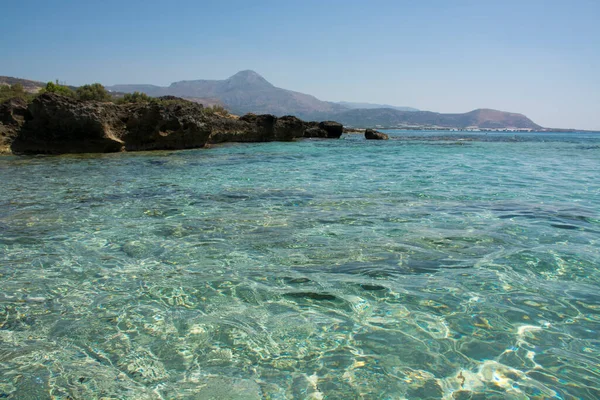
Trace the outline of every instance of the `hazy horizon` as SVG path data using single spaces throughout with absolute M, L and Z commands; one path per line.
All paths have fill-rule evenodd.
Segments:
M 597 74 L 600 58 L 600 30 L 595 21 L 600 12 L 600 3 L 592 1 L 563 2 L 533 0 L 523 4 L 513 0 L 494 5 L 472 1 L 412 3 L 391 1 L 375 1 L 368 4 L 352 1 L 285 3 L 266 1 L 254 4 L 238 1 L 216 4 L 201 4 L 188 0 L 167 6 L 159 2 L 108 2 L 93 4 L 66 1 L 55 4 L 39 1 L 5 4 L 0 32 L 7 39 L 0 62 L 0 74 L 44 81 L 58 79 L 74 85 L 95 82 L 106 84 L 152 84 L 164 86 L 176 81 L 202 79 L 224 79 L 241 70 L 254 70 L 276 86 L 313 95 L 322 100 L 386 104 L 446 113 L 459 113 L 481 108 L 489 108 L 524 114 L 538 124 L 548 127 L 600 130 L 600 79 Z

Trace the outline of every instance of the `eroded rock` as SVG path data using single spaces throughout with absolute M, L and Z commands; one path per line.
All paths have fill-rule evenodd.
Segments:
M 0 153 L 10 153 L 10 147 L 15 138 L 18 134 L 26 119 L 29 118 L 29 114 L 27 102 L 23 99 L 19 98 L 12 98 L 0 104 Z
M 389 136 L 388 135 L 378 131 L 371 129 L 366 129 L 365 132 L 365 139 L 370 140 L 388 140 Z
M 125 132 L 122 120 L 124 116 L 120 107 L 112 103 L 90 102 L 83 102 L 52 93 L 46 93 L 37 97 L 28 107 L 30 118 L 26 120 L 12 144 L 12 150 L 16 153 L 45 153 L 49 154 L 68 153 L 103 152 L 114 152 L 122 150 L 124 146 L 123 136 Z
M 51 93 L 39 95 L 30 105 L 14 105 L 12 113 L 0 111 L 0 118 L 9 120 L 14 126 L 11 138 L 12 152 L 28 154 L 88 153 L 151 150 L 167 150 L 197 148 L 224 142 L 249 142 L 290 141 L 305 137 L 340 138 L 344 126 L 333 121 L 317 122 L 305 122 L 293 116 L 278 117 L 268 114 L 262 115 L 248 114 L 240 118 L 209 112 L 200 104 L 177 98 L 161 98 L 151 102 L 118 105 L 111 102 L 81 101 Z

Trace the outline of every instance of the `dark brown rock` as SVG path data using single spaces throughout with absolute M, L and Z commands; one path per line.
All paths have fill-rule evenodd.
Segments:
M 303 137 L 305 129 L 305 122 L 293 116 L 285 116 L 280 118 L 267 114 L 263 115 L 247 114 L 237 120 L 229 119 L 223 119 L 220 121 L 213 121 L 212 128 L 212 133 L 209 139 L 209 143 L 213 144 L 227 142 L 254 142 L 277 141 L 292 141 Z
M 308 127 L 304 132 L 304 137 L 307 138 L 327 138 L 328 132 L 323 129 L 322 129 L 317 126 L 311 126 L 313 127 Z
M 274 139 L 278 141 L 289 141 L 298 139 L 304 137 L 305 126 L 305 122 L 294 116 L 284 116 L 277 119 L 274 129 Z
M 338 138 L 342 135 L 343 131 L 343 126 L 337 122 L 329 121 L 322 122 L 309 122 L 305 123 L 305 127 L 304 138 Z
M 327 132 L 327 138 L 340 138 L 343 133 L 343 125 L 337 122 L 331 121 L 326 121 L 319 123 L 319 127 Z
M 220 120 L 215 120 L 211 127 L 211 134 L 207 141 L 207 145 L 229 142 L 256 142 L 261 141 L 260 134 L 255 123 L 256 118 L 251 120 L 254 122 L 248 122 L 241 118 L 236 120 L 234 119 L 221 118 Z
M 26 119 L 30 117 L 26 101 L 21 98 L 14 98 L 4 101 L 0 106 L 0 153 L 10 153 L 10 147 L 15 138 L 18 134 Z
M 365 132 L 365 139 L 370 140 L 388 140 L 389 136 L 386 134 L 377 131 L 372 129 L 366 129 Z
M 213 121 L 212 128 L 212 133 L 209 139 L 209 143 L 213 144 L 227 142 L 263 142 L 279 140 L 292 140 L 296 138 L 292 135 L 286 134 L 285 127 L 285 123 L 280 122 L 280 119 L 270 114 L 258 115 L 249 113 L 236 120 L 223 118 Z
M 204 147 L 212 132 L 210 122 L 211 118 L 203 113 L 203 105 L 175 98 L 168 101 L 127 105 L 123 106 L 125 116 L 122 120 L 125 126 L 125 133 L 123 137 L 125 144 L 125 150 L 131 151 L 165 149 L 183 149 Z
M 277 119 L 274 115 L 268 114 L 264 114 L 262 115 L 257 115 L 254 121 L 255 126 L 257 135 L 255 141 L 270 141 L 274 140 L 274 134 L 275 126 Z
M 0 104 L 0 123 L 7 125 L 17 125 L 21 126 L 29 116 L 28 107 L 26 100 L 17 97 L 17 98 L 8 99 L 4 102 Z
M 38 97 L 25 109 L 27 115 L 12 145 L 13 153 L 44 153 L 49 154 L 95 152 L 103 152 L 198 148 L 217 143 L 234 142 L 290 141 L 307 136 L 306 132 L 314 131 L 315 137 L 333 138 L 340 137 L 343 127 L 335 122 L 307 123 L 293 116 L 276 117 L 268 114 L 262 115 L 248 114 L 238 119 L 206 111 L 200 104 L 173 97 L 159 99 L 151 102 L 118 105 L 111 103 L 78 100 L 50 93 Z
M 12 145 L 13 153 L 45 153 L 49 154 L 68 153 L 101 152 L 113 152 L 120 151 L 123 147 L 124 143 L 122 139 L 124 132 L 121 121 L 122 115 L 119 106 L 111 103 L 91 102 L 82 102 L 52 93 L 46 93 L 37 97 L 29 106 L 30 119 L 26 121 Z

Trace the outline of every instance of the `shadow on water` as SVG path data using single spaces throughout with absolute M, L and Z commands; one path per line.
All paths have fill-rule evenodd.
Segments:
M 438 259 L 425 260 L 423 259 L 413 259 L 409 258 L 400 264 L 396 261 L 395 265 L 378 262 L 374 263 L 354 262 L 319 270 L 314 270 L 313 272 L 336 274 L 357 275 L 372 278 L 384 279 L 407 275 L 430 274 L 446 269 L 467 269 L 472 268 L 472 265 L 465 265 L 465 262 L 460 260 Z M 306 272 L 306 269 L 301 270 Z
M 560 229 L 573 230 L 580 229 L 595 233 L 600 233 L 599 229 L 591 229 L 600 226 L 600 217 L 597 213 L 585 208 L 553 208 L 550 206 L 531 205 L 518 203 L 513 204 L 505 204 L 501 206 L 495 206 L 490 209 L 497 213 L 499 219 L 507 219 L 514 220 L 522 219 L 543 221 L 549 223 L 550 226 Z

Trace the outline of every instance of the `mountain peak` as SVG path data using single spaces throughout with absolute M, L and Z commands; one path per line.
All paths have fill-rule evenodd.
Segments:
M 244 78 L 251 77 L 255 77 L 259 78 L 264 79 L 261 75 L 256 72 L 252 70 L 241 70 L 229 78 L 242 77 L 246 77 Z
M 266 79 L 256 72 L 251 70 L 244 70 L 240 71 L 226 80 L 237 85 L 254 85 L 252 86 L 260 85 L 264 86 L 268 85 L 269 86 L 273 86 Z

